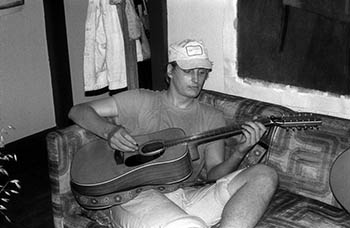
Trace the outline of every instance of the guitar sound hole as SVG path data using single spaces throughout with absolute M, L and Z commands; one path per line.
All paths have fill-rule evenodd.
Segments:
M 145 163 L 149 162 L 160 157 L 163 153 L 161 153 L 151 156 L 147 156 L 139 155 L 139 154 L 128 157 L 125 161 L 125 165 L 131 167 L 141 165 Z
M 163 142 L 160 142 L 156 141 L 154 142 L 150 142 L 144 145 L 143 146 L 141 149 L 142 153 L 146 155 L 150 153 L 155 153 L 153 152 L 159 153 L 164 151 L 164 146 Z

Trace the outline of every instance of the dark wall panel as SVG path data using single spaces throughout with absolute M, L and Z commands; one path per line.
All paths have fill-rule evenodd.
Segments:
M 73 105 L 72 90 L 71 82 L 69 61 L 66 31 L 63 0 L 57 0 L 53 1 L 49 0 L 44 0 L 45 23 L 50 65 L 51 76 L 53 92 L 54 105 L 56 124 L 59 127 L 64 127 L 73 123 L 68 118 L 68 112 Z
M 239 19 L 238 36 L 238 73 L 240 77 L 256 79 L 271 82 L 345 95 L 350 95 L 349 59 L 350 27 L 348 22 L 336 18 L 336 15 L 332 18 L 302 8 L 298 8 L 283 4 L 283 1 L 277 0 L 240 0 L 238 6 Z

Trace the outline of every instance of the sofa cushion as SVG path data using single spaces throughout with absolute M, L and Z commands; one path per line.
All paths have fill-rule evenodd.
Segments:
M 350 227 L 350 215 L 343 210 L 313 199 L 296 194 L 290 192 L 282 189 L 278 189 L 264 215 L 255 228 L 269 228 L 273 227 L 278 228 L 343 228 Z
M 334 206 L 340 207 L 334 197 L 329 185 L 329 174 L 332 164 L 339 154 L 349 147 L 350 143 L 350 121 L 343 119 L 322 115 L 318 115 L 322 120 L 322 125 L 318 130 L 298 131 L 288 131 L 278 128 L 273 136 L 270 146 L 267 160 L 267 164 L 275 168 L 279 174 L 280 186 L 289 191 L 319 200 Z
M 329 185 L 329 172 L 332 164 L 338 155 L 350 145 L 350 120 L 324 115 L 316 115 L 322 119 L 322 124 L 318 130 L 297 131 L 287 130 L 278 127 L 271 129 L 268 140 L 268 151 L 264 148 L 258 145 L 247 154 L 241 163 L 240 168 L 250 166 L 260 162 L 264 162 L 268 165 L 276 169 L 280 178 L 280 187 L 299 194 L 313 198 L 334 206 L 340 207 L 333 195 Z M 202 102 L 215 107 L 223 111 L 227 124 L 240 122 L 255 115 L 272 115 L 279 116 L 284 115 L 297 114 L 294 111 L 282 106 L 245 98 L 224 94 L 217 92 L 204 90 L 201 94 L 200 99 Z M 226 154 L 228 156 L 234 152 L 235 136 L 226 140 Z

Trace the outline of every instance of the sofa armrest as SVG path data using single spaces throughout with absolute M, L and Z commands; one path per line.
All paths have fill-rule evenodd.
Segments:
M 72 125 L 66 128 L 55 130 L 49 133 L 46 138 L 47 143 L 48 157 L 49 173 L 51 188 L 51 192 L 53 208 L 53 215 L 55 228 L 72 227 L 86 227 L 92 221 L 82 216 L 77 216 L 83 212 L 81 212 L 82 208 L 76 202 L 70 188 L 70 172 L 71 162 L 75 152 L 79 150 L 81 147 L 90 142 L 99 138 L 77 125 Z

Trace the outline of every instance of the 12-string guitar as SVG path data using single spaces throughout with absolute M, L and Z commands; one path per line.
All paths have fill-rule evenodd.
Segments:
M 122 153 L 111 148 L 105 140 L 98 140 L 88 143 L 78 151 L 74 155 L 71 167 L 71 184 L 72 190 L 77 200 L 82 206 L 92 209 L 105 208 L 117 204 L 123 203 L 131 199 L 143 190 L 156 187 L 161 190 L 165 188 L 168 190 L 179 186 L 177 183 L 184 181 L 192 174 L 192 168 L 191 161 L 197 159 L 198 152 L 197 145 L 203 143 L 233 136 L 241 133 L 240 125 L 233 125 L 204 132 L 196 135 L 186 136 L 183 130 L 178 128 L 171 128 L 145 135 L 133 136 L 140 148 L 137 151 L 129 153 Z M 308 113 L 301 113 L 295 116 L 269 117 L 262 117 L 257 120 L 267 127 L 276 126 L 287 128 L 307 129 L 319 126 L 321 124 L 321 120 Z

